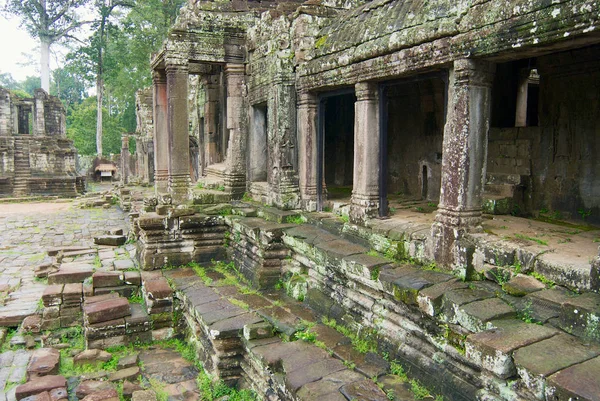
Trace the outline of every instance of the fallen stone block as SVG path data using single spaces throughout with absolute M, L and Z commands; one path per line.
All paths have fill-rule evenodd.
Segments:
M 41 328 L 41 320 L 42 320 L 40 315 L 33 315 L 26 317 L 23 321 L 22 325 L 22 329 L 27 332 L 38 333 L 40 332 Z
M 105 351 L 97 349 L 87 349 L 78 354 L 73 358 L 73 362 L 75 366 L 78 366 L 88 364 L 97 364 L 107 362 L 112 358 L 111 354 Z
M 84 312 L 87 322 L 91 324 L 108 321 L 124 317 L 130 315 L 130 307 L 127 299 L 123 298 L 116 298 L 85 305 L 84 308 Z
M 106 390 L 101 390 L 93 393 L 86 396 L 82 401 L 119 401 L 119 397 L 117 391 L 114 389 L 108 389 Z
M 87 380 L 82 382 L 76 387 L 75 392 L 76 397 L 80 399 L 84 398 L 88 395 L 104 390 L 114 389 L 114 385 L 110 382 L 97 380 Z
M 62 295 L 64 284 L 56 284 L 52 285 L 48 285 L 44 291 L 42 295 L 42 301 L 45 307 L 56 306 L 62 304 Z
M 119 246 L 124 245 L 127 239 L 127 237 L 123 235 L 101 235 L 103 236 L 94 237 L 94 243 L 98 245 Z
M 109 375 L 108 380 L 112 382 L 126 380 L 135 380 L 140 373 L 139 367 L 135 366 L 125 369 L 119 370 Z
M 96 288 L 110 287 L 121 286 L 123 283 L 123 274 L 120 272 L 107 272 L 97 271 L 92 275 L 92 279 L 93 287 Z
M 531 276 L 519 274 L 511 279 L 503 285 L 504 291 L 511 295 L 516 296 L 524 296 L 531 293 L 545 289 L 545 285 L 538 280 Z
M 63 376 L 53 375 L 49 375 L 40 377 L 30 381 L 17 387 L 15 391 L 15 396 L 17 400 L 22 400 L 23 398 L 41 393 L 50 391 L 57 388 L 66 388 L 66 380 Z
M 59 351 L 53 348 L 41 348 L 35 350 L 32 355 L 27 368 L 27 376 L 29 380 L 33 380 L 36 378 L 47 375 L 56 375 L 58 371 L 60 359 L 60 355 Z
M 48 284 L 55 284 L 81 283 L 87 278 L 92 276 L 94 269 L 91 264 L 81 263 L 63 263 L 60 267 L 59 271 L 48 275 Z

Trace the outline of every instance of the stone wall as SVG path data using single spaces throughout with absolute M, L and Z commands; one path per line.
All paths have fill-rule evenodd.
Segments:
M 42 89 L 37 90 L 33 99 L 21 99 L 13 95 L 8 91 L 0 88 L 0 196 L 49 195 L 74 196 L 80 193 L 81 181 L 76 170 L 77 153 L 71 140 L 66 138 L 65 108 L 57 97 L 47 95 Z M 33 129 L 30 133 L 30 122 Z

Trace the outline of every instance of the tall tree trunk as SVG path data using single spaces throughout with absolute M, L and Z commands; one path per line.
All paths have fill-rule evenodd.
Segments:
M 103 80 L 101 75 L 98 75 L 96 82 L 97 108 L 97 120 L 96 135 L 97 153 L 98 157 L 101 157 L 103 152 L 102 145 L 103 130 L 102 129 L 102 119 L 103 115 L 102 111 L 103 97 Z
M 50 73 L 49 60 L 50 40 L 46 38 L 42 37 L 40 40 L 41 52 L 40 62 L 41 80 L 41 88 L 49 93 L 50 91 Z

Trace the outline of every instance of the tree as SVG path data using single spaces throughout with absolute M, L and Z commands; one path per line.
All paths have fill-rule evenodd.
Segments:
M 0 86 L 6 89 L 12 90 L 20 88 L 18 82 L 14 79 L 10 73 L 0 73 Z
M 90 97 L 83 100 L 83 102 L 74 106 L 72 111 L 67 120 L 67 136 L 74 141 L 74 144 L 80 154 L 87 155 L 91 155 L 96 154 L 97 146 L 95 132 L 95 124 L 97 113 L 97 103 L 95 97 Z M 121 147 L 121 136 L 124 131 L 121 126 L 117 117 L 109 113 L 107 109 L 102 109 L 104 129 L 103 142 L 103 149 L 108 153 L 119 154 Z
M 50 91 L 50 73 L 49 62 L 50 46 L 55 43 L 65 38 L 69 38 L 72 32 L 86 23 L 79 20 L 75 10 L 90 0 L 6 0 L 2 11 L 5 14 L 17 16 L 21 20 L 21 24 L 33 38 L 39 39 L 41 48 L 40 55 L 41 87 L 48 92 Z

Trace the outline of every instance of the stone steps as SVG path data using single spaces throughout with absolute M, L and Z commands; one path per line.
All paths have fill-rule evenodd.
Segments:
M 252 293 L 242 293 L 237 286 L 221 286 L 218 281 L 220 274 L 212 272 L 209 276 L 216 280 L 208 286 L 190 269 L 164 271 L 175 288 L 175 295 L 181 302 L 183 313 L 192 335 L 191 341 L 197 345 L 200 356 L 205 357 L 204 366 L 229 384 L 239 384 L 243 380 L 260 394 L 264 394 L 269 399 L 292 400 L 336 400 L 359 399 L 388 400 L 386 394 L 370 378 L 388 374 L 389 364 L 374 354 L 362 354 L 348 346 L 350 340 L 331 328 L 318 324 L 311 328 L 319 340 L 323 339 L 326 349 L 319 348 L 311 342 L 297 341 L 283 341 L 278 337 L 273 337 L 272 328 L 289 340 L 295 339 L 294 334 L 307 329 L 307 323 L 316 319 L 315 314 L 297 302 L 273 293 L 276 299 Z M 406 387 L 399 400 L 413 400 Z M 344 363 L 354 366 L 355 370 L 349 369 Z

